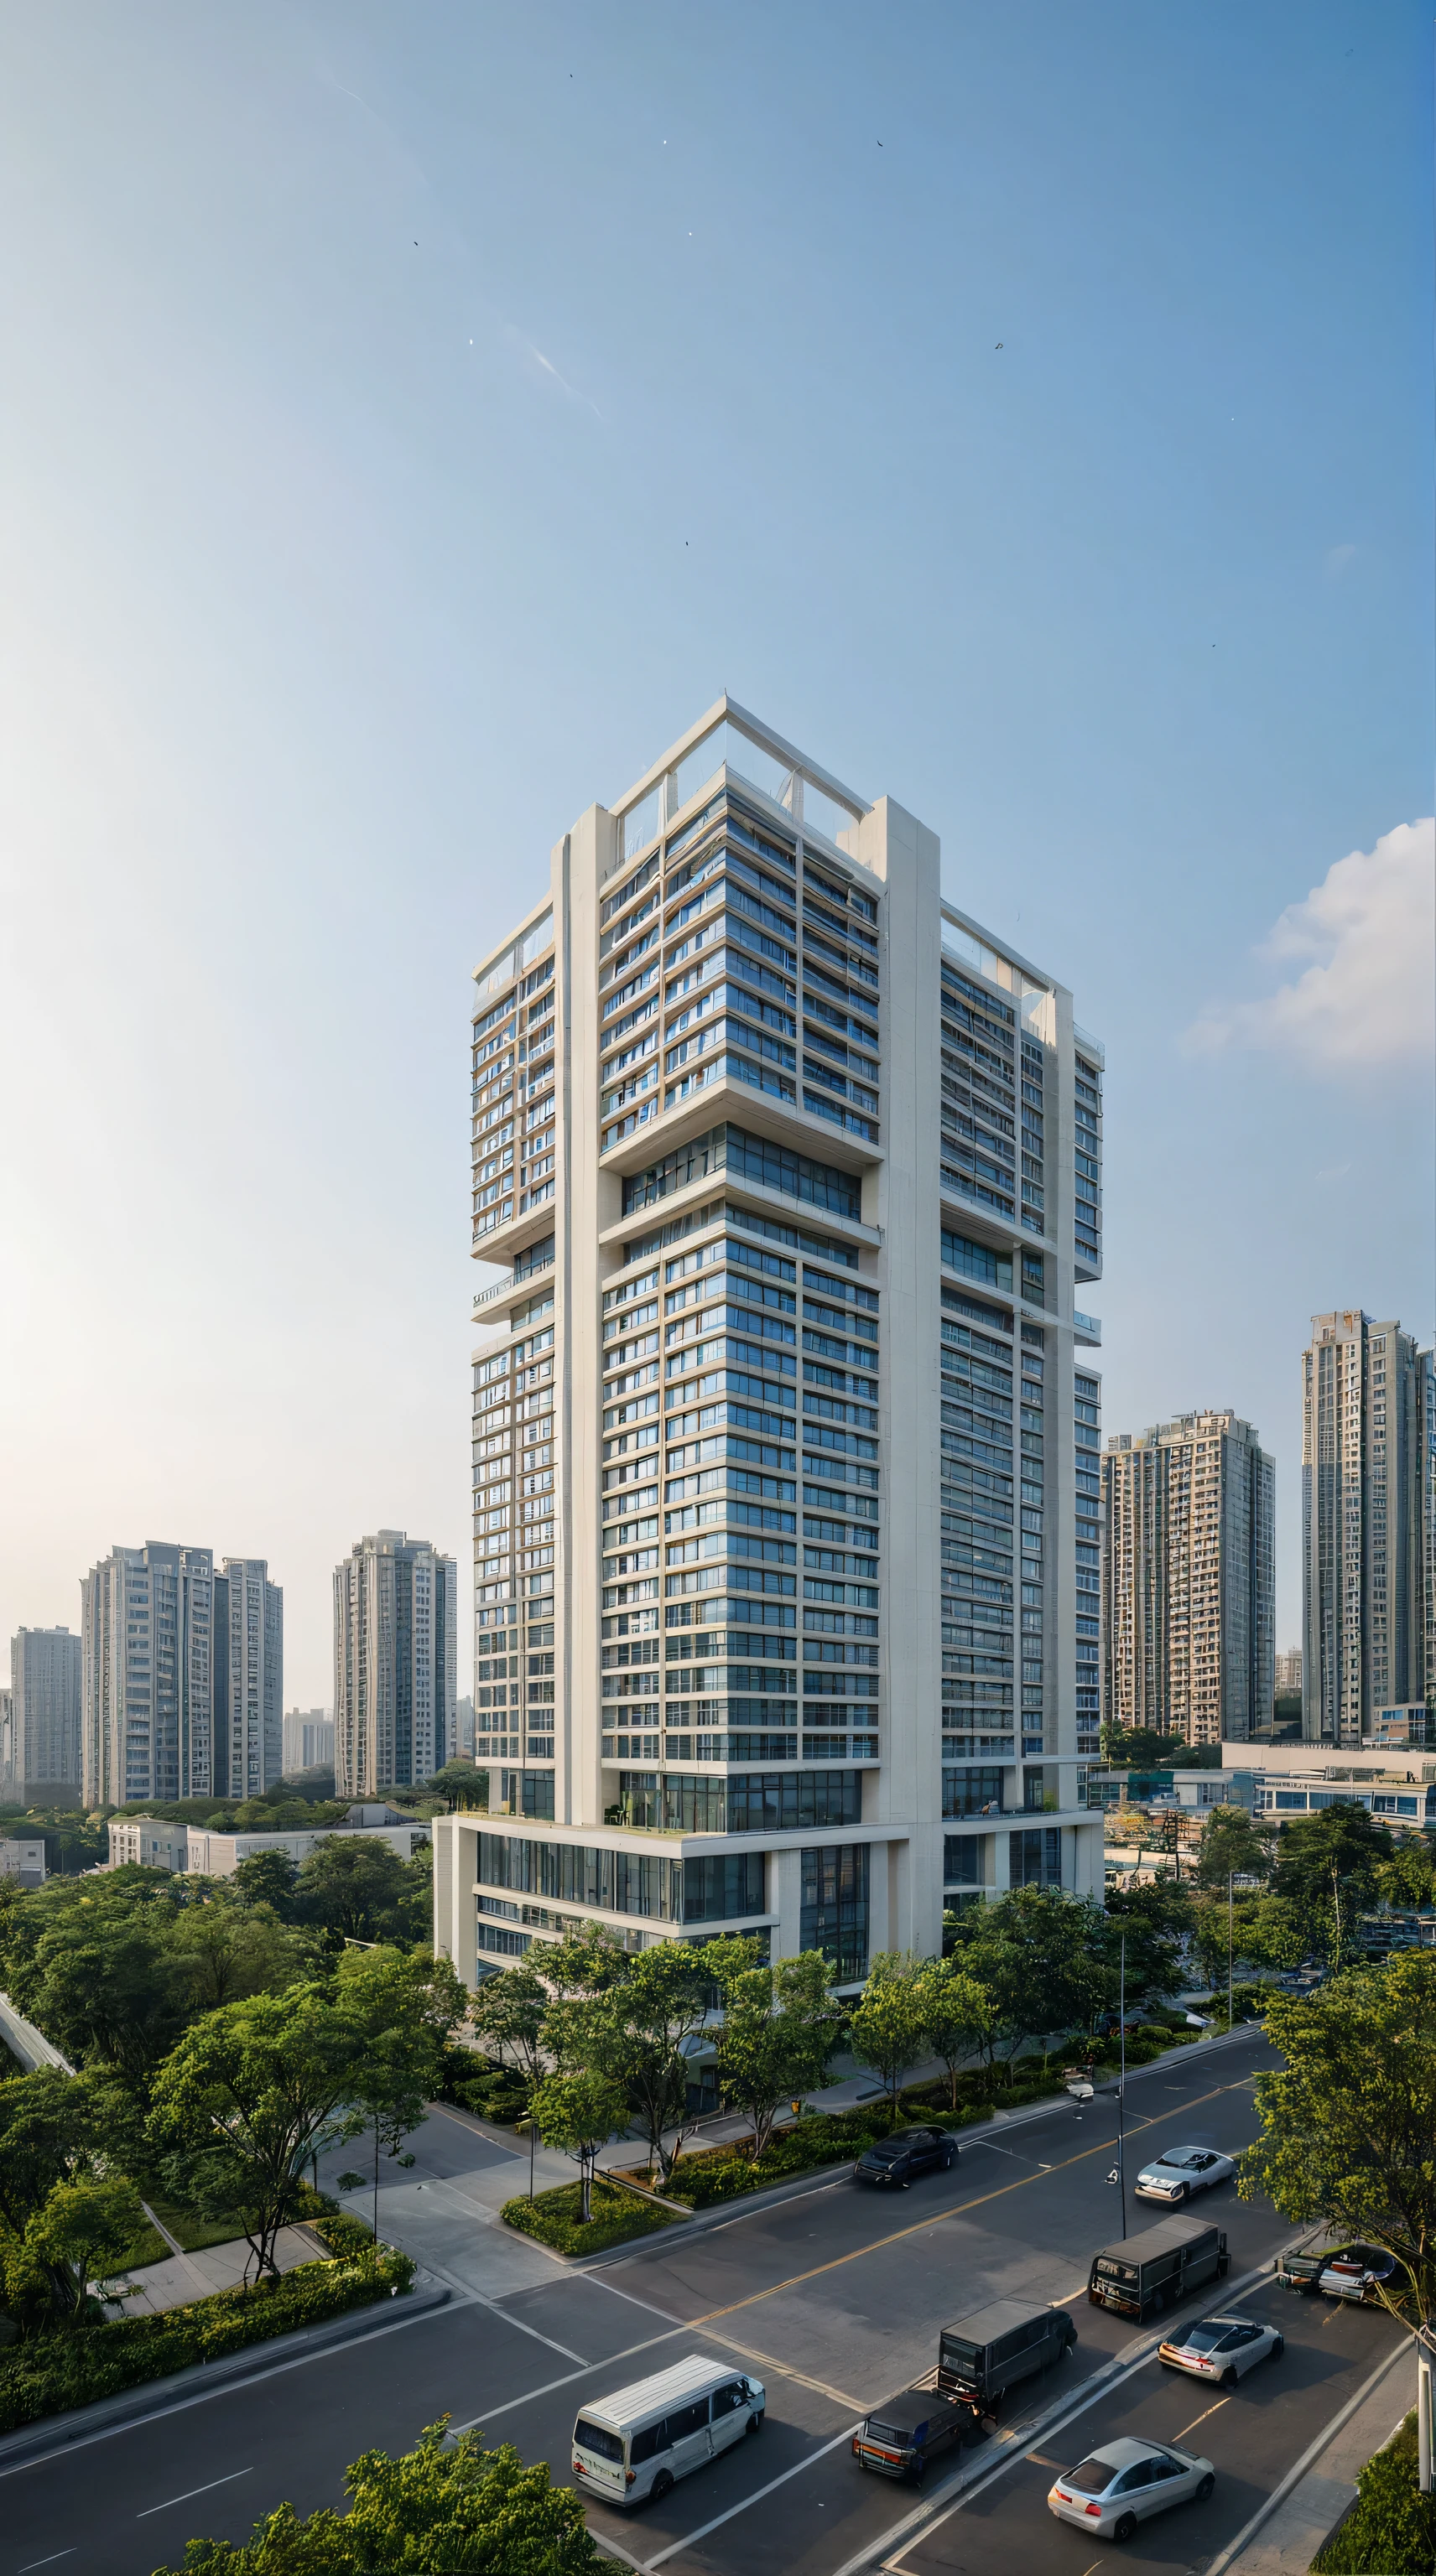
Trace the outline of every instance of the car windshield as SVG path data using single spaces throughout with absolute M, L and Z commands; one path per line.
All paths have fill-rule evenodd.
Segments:
M 1063 2476 L 1061 2483 L 1093 2497 L 1102 2494 L 1118 2472 L 1115 2464 L 1099 2455 L 1087 2457 L 1078 2467 Z
M 867 2150 L 868 2156 L 875 2160 L 887 2160 L 904 2152 L 903 2142 L 898 2139 L 890 2138 L 884 2141 L 878 2142 Z
M 924 2129 L 910 2129 L 905 2131 L 894 2133 L 891 2143 L 900 2146 L 912 2145 L 926 2143 L 930 2133 Z

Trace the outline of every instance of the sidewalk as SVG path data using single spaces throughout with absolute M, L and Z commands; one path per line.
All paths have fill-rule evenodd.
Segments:
M 105 2283 L 95 2285 L 117 2317 L 162 2312 L 240 2285 L 252 2256 L 248 2242 L 242 2238 L 194 2252 L 172 2254 L 158 2262 L 132 2269 L 117 2278 L 136 2285 L 127 2295 L 111 2300 Z M 276 2258 L 281 2272 L 318 2259 L 327 2259 L 327 2249 L 302 2225 L 283 2228 L 276 2242 Z

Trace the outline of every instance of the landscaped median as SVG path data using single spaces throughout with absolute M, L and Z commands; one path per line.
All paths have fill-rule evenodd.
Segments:
M 123 2392 L 196 2363 L 215 2361 L 280 2334 L 321 2325 L 369 2302 L 408 2290 L 416 2268 L 407 2255 L 367 2243 L 364 2248 L 297 2267 L 275 2283 L 228 2290 L 161 2314 L 129 2317 L 30 2340 L 0 2356 L 0 2434 Z

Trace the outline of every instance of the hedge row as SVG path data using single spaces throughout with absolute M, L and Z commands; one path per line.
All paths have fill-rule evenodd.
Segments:
M 580 2222 L 581 2186 L 576 2182 L 537 2194 L 534 2199 L 516 2198 L 504 2205 L 501 2214 L 508 2225 L 566 2256 L 599 2253 L 635 2237 L 647 2235 L 674 2223 L 672 2213 L 656 2205 L 647 2206 L 632 2194 L 608 2189 L 596 2181 L 591 2196 L 591 2220 L 586 2226 Z
M 102 2399 L 199 2362 L 215 2360 L 279 2334 L 319 2324 L 386 2295 L 409 2289 L 415 2266 L 405 2254 L 372 2247 L 351 2259 L 316 2262 L 296 2267 L 275 2284 L 232 2289 L 158 2315 L 131 2316 L 13 2347 L 0 2362 L 0 2433 Z
M 1415 2413 L 1408 2414 L 1395 2437 L 1357 2472 L 1357 2500 L 1311 2563 L 1314 2576 L 1422 2576 L 1436 2571 L 1436 2499 L 1419 2492 Z

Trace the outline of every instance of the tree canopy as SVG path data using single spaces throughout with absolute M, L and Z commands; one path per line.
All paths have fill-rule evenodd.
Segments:
M 444 2419 L 426 2430 L 413 2450 L 396 2458 L 376 2449 L 365 2453 L 346 2470 L 347 2510 L 322 2509 L 301 2518 L 288 2503 L 257 2522 L 248 2543 L 192 2539 L 174 2576 L 532 2576 L 591 2576 L 606 2564 L 586 2526 L 581 2498 L 567 2486 L 553 2486 L 546 2464 L 526 2465 L 510 2444 L 487 2451 L 477 2431 L 446 2442 Z
M 1404 2301 L 1408 2323 L 1436 2310 L 1436 1954 L 1408 1951 L 1376 1969 L 1347 1969 L 1308 1999 L 1274 1995 L 1267 2009 L 1265 2030 L 1285 2062 L 1256 2081 L 1260 2137 L 1243 2158 L 1239 2188 L 1246 2199 L 1263 2190 L 1293 2224 L 1320 2222 L 1390 2250 L 1400 2268 L 1395 2307 Z
M 1273 1894 L 1290 1906 L 1302 1925 L 1309 1948 L 1336 1967 L 1356 1953 L 1359 1913 L 1377 1901 L 1382 1868 L 1392 1860 L 1392 1835 L 1362 1804 L 1343 1800 L 1315 1814 L 1294 1819 L 1280 1828 L 1271 1880 Z

